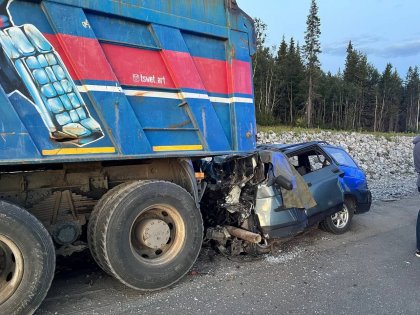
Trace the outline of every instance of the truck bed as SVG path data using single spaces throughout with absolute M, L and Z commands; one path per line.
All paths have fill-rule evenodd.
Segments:
M 177 1 L 127 0 L 84 1 L 80 0 L 40 1 L 8 1 L 1 15 L 9 18 L 9 25 L 3 26 L 0 37 L 0 165 L 153 158 L 175 156 L 197 157 L 255 150 L 256 130 L 253 96 L 251 58 L 255 48 L 253 23 L 251 19 L 239 9 L 234 0 L 181 0 Z

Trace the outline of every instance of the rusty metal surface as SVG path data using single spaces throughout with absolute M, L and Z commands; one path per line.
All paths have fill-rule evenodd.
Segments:
M 262 239 L 261 235 L 246 230 L 231 226 L 225 226 L 226 230 L 233 236 L 245 241 L 255 244 L 259 243 L 263 240 Z

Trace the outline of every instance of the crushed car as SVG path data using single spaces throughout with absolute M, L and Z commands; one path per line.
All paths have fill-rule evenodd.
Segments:
M 310 227 L 319 224 L 328 231 L 334 233 L 341 233 L 347 230 L 347 226 L 343 227 L 331 228 L 334 223 L 332 218 L 336 215 L 344 221 L 342 214 L 344 206 L 344 193 L 338 177 L 344 174 L 334 165 L 330 165 L 323 168 L 316 174 L 300 174 L 299 169 L 289 161 L 289 157 L 277 148 L 264 147 L 251 154 L 222 156 L 200 160 L 200 169 L 205 175 L 204 181 L 205 185 L 201 202 L 201 209 L 206 231 L 206 239 L 212 242 L 221 252 L 233 255 L 244 253 L 259 254 L 271 252 L 273 243 L 280 239 L 289 238 L 303 232 Z M 351 217 L 349 213 L 346 223 L 350 224 Z
M 277 150 L 286 154 L 289 158 L 289 160 L 310 185 L 312 175 L 308 175 L 314 172 L 317 176 L 326 171 L 318 172 L 320 169 L 331 169 L 339 173 L 339 181 L 344 193 L 344 211 L 350 210 L 349 215 L 365 213 L 370 210 L 372 202 L 372 195 L 369 189 L 365 172 L 363 170 L 344 148 L 332 145 L 325 141 L 314 141 L 288 145 L 277 144 L 260 146 L 260 149 L 264 149 Z M 338 230 L 343 231 L 344 229 Z

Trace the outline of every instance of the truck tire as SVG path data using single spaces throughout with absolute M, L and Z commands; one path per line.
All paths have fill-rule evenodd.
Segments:
M 33 314 L 45 297 L 50 287 L 54 275 L 55 265 L 55 249 L 51 238 L 44 226 L 32 215 L 24 209 L 18 206 L 2 201 L 0 201 L 0 311 L 1 314 Z
M 107 195 L 96 220 L 93 234 L 97 259 L 103 264 L 105 271 L 109 272 L 122 283 L 132 288 L 143 291 L 149 291 L 161 289 L 170 286 L 182 278 L 192 266 L 197 258 L 200 251 L 203 237 L 203 225 L 201 215 L 191 195 L 183 188 L 173 183 L 162 181 L 137 181 L 116 188 L 114 192 Z
M 132 185 L 136 185 L 139 183 L 135 181 L 136 182 L 128 182 L 117 186 L 105 193 L 99 201 L 95 206 L 90 216 L 87 229 L 87 238 L 90 251 L 92 256 L 101 269 L 107 273 L 112 276 L 112 272 L 108 268 L 105 261 L 102 261 L 103 255 L 98 255 L 98 251 L 100 250 L 100 244 L 98 244 L 100 238 L 98 235 L 98 226 L 97 222 L 102 213 L 109 205 L 110 201 L 114 200 L 120 193 L 127 189 Z
M 342 234 L 346 232 L 350 229 L 354 212 L 354 208 L 352 203 L 350 199 L 345 199 L 343 206 L 341 210 L 326 218 L 320 223 L 320 227 L 324 230 L 333 234 L 338 234 L 336 235 Z

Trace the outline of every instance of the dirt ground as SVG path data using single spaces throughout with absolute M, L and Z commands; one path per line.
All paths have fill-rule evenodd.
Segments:
M 59 262 L 57 273 L 49 294 L 36 314 L 240 314 L 420 314 L 420 258 L 415 258 L 415 222 L 420 204 L 418 195 L 400 201 L 390 202 L 376 202 L 369 213 L 355 216 L 352 228 L 346 235 L 336 236 L 314 229 L 282 246 L 273 254 L 254 259 L 247 257 L 230 260 L 205 247 L 192 271 L 176 286 L 157 292 L 144 294 L 128 289 L 95 266 L 87 253 Z

